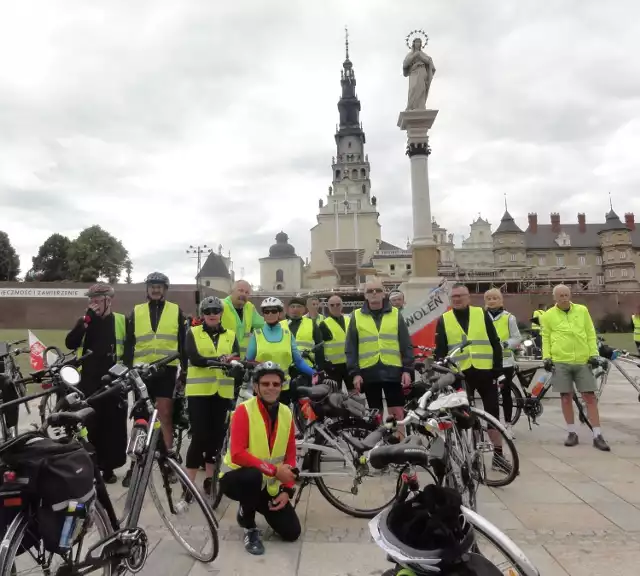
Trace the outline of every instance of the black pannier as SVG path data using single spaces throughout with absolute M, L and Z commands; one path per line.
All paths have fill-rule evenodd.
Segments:
M 46 549 L 53 552 L 60 552 L 59 544 L 65 521 L 68 516 L 77 516 L 77 521 L 73 523 L 69 547 L 81 533 L 95 498 L 94 477 L 94 465 L 91 457 L 80 444 L 74 441 L 60 442 L 38 433 L 24 433 L 0 448 L 0 458 L 5 466 L 16 473 L 17 477 L 13 484 L 20 486 L 23 498 L 35 505 L 38 531 Z

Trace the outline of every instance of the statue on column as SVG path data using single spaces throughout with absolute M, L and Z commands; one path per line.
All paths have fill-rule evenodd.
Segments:
M 433 61 L 422 49 L 426 44 L 429 39 L 424 31 L 420 30 L 411 31 L 405 40 L 410 50 L 403 62 L 403 76 L 409 78 L 409 85 L 407 106 L 406 110 L 425 110 L 429 91 L 431 83 L 436 71 Z

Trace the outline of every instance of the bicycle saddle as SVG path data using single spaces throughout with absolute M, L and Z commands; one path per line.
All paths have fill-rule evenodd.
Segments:
M 300 386 L 296 388 L 296 393 L 299 398 L 308 398 L 313 401 L 318 401 L 322 400 L 328 396 L 330 392 L 330 387 L 323 384 L 319 384 L 314 386 Z

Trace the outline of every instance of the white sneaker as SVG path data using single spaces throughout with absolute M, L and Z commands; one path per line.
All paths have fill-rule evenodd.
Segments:
M 506 430 L 509 437 L 513 440 L 515 440 L 515 432 L 514 434 L 513 428 L 511 424 L 507 424 L 506 426 Z

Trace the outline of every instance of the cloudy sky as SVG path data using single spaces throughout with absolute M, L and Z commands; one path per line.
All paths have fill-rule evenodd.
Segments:
M 527 212 L 537 211 L 542 223 L 553 210 L 572 222 L 582 210 L 590 221 L 602 220 L 610 191 L 617 212 L 640 211 L 640 170 L 637 159 L 640 142 L 640 3 L 636 0 L 481 1 L 437 0 L 288 0 L 219 2 L 210 0 L 23 0 L 0 3 L 0 229 L 8 232 L 26 272 L 40 243 L 54 231 L 74 237 L 84 227 L 98 223 L 123 241 L 133 258 L 135 281 L 152 269 L 166 270 L 174 282 L 189 282 L 196 264 L 184 253 L 189 244 L 204 243 L 230 250 L 237 271 L 258 282 L 258 258 L 265 255 L 277 231 L 285 229 L 300 255 L 306 256 L 318 203 L 330 183 L 341 64 L 344 57 L 344 24 L 348 24 L 372 175 L 372 191 L 378 198 L 384 239 L 402 245 L 411 226 L 408 161 L 404 154 L 404 136 L 395 125 L 406 100 L 406 84 L 401 68 L 407 31 L 424 27 L 437 70 L 428 105 L 441 110 L 431 135 L 430 171 L 432 210 L 439 223 L 460 238 L 479 211 L 496 226 L 502 212 L 505 192 L 515 220 L 524 225 Z

